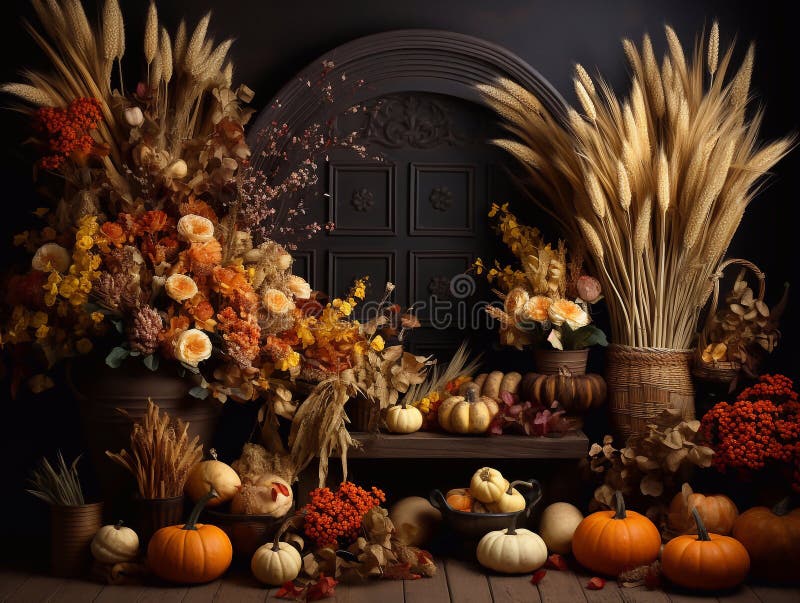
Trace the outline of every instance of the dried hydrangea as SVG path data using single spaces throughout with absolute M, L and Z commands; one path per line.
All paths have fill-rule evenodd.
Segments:
M 161 317 L 157 310 L 150 306 L 141 306 L 134 310 L 130 324 L 128 326 L 128 338 L 131 349 L 139 352 L 144 355 L 150 355 L 157 351 L 160 341 L 161 334 L 163 330 L 163 322 Z

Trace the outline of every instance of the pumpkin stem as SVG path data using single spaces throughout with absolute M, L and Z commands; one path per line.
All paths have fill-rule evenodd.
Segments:
M 115 527 L 116 530 L 122 529 L 120 528 L 123 526 L 124 522 L 123 520 L 118 520 L 114 527 Z
M 468 389 L 465 393 L 465 398 L 467 402 L 471 403 L 475 402 L 475 393 L 473 389 Z
M 196 503 L 182 529 L 187 530 L 196 530 L 195 526 L 203 509 L 208 501 L 219 496 L 215 489 L 211 487 L 210 491 L 200 499 Z
M 513 518 L 513 519 L 510 526 L 509 527 L 506 532 L 507 535 L 513 536 L 517 535 L 516 533 L 517 521 L 519 517 L 520 513 L 517 513 Z
M 696 507 L 692 507 L 692 514 L 696 523 L 698 532 L 698 541 L 710 541 L 711 539 L 702 519 Z
M 304 509 L 294 514 L 283 522 L 279 528 L 273 541 L 272 551 L 276 552 L 280 550 L 279 543 L 280 545 L 280 540 L 284 534 L 290 527 L 294 527 L 297 521 L 305 517 L 306 513 L 306 509 Z
M 615 512 L 614 519 L 626 519 L 626 509 L 624 499 L 622 494 L 620 490 L 615 490 Z
M 211 456 L 214 461 L 218 460 L 218 455 L 214 447 L 209 450 L 209 455 Z

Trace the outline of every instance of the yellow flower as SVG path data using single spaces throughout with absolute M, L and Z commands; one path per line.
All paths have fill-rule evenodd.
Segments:
M 295 367 L 299 366 L 300 362 L 300 356 L 296 351 L 292 351 L 284 358 L 278 361 L 276 365 L 277 369 L 283 371 L 287 371 Z
M 473 267 L 478 275 L 482 274 L 484 270 L 484 264 L 481 258 L 479 258 L 481 257 L 477 258 L 473 264 Z
M 381 335 L 377 335 L 371 340 L 370 347 L 374 350 L 379 352 L 383 350 L 385 346 L 385 342 Z
M 103 321 L 104 317 L 103 313 L 98 311 L 96 311 L 91 313 L 91 318 L 94 323 L 99 323 Z
M 311 330 L 306 324 L 301 324 L 296 327 L 296 333 L 302 344 L 304 348 L 314 344 L 315 342 L 315 338 Z
M 340 313 L 344 316 L 349 316 L 352 312 L 353 308 L 351 304 L 345 301 L 339 300 L 340 302 L 338 309 Z
M 81 354 L 87 354 L 91 351 L 93 346 L 90 340 L 84 337 L 78 340 L 75 345 L 77 351 Z
M 35 334 L 36 338 L 40 340 L 46 338 L 49 332 L 49 327 L 43 324 L 37 328 Z
M 94 241 L 92 237 L 88 235 L 84 235 L 77 239 L 75 245 L 77 249 L 88 251 L 94 245 Z
M 44 312 L 38 311 L 33 314 L 30 323 L 33 328 L 37 328 L 47 324 L 48 320 L 48 315 Z

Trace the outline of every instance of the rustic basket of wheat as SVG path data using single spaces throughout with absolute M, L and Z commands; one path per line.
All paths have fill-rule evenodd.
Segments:
M 647 34 L 640 49 L 627 39 L 623 45 L 632 70 L 630 95 L 619 98 L 604 80 L 594 80 L 582 66 L 576 65 L 575 88 L 581 111 L 568 107 L 562 115 L 552 115 L 533 93 L 504 78 L 478 88 L 503 120 L 510 137 L 494 142 L 518 159 L 525 171 L 524 184 L 533 202 L 559 223 L 573 247 L 586 246 L 588 269 L 602 282 L 611 320 L 611 338 L 616 345 L 609 348 L 607 381 L 612 419 L 620 435 L 641 434 L 649 419 L 667 406 L 677 406 L 687 419 L 694 415 L 691 367 L 699 314 L 711 295 L 710 281 L 763 177 L 793 146 L 794 136 L 761 145 L 758 139 L 762 111 L 748 112 L 754 53 L 752 44 L 738 70 L 730 77 L 733 46 L 720 53 L 719 29 L 715 22 L 707 39 L 700 38 L 688 60 L 674 31 L 666 26 L 668 51 L 659 63 Z
M 757 279 L 759 283 L 758 295 L 756 301 L 764 304 L 766 285 L 764 273 L 754 264 L 744 259 L 730 258 L 721 263 L 712 278 L 712 296 L 704 328 L 700 335 L 694 361 L 692 373 L 698 379 L 719 384 L 731 384 L 735 383 L 742 367 L 740 362 L 733 360 L 721 360 L 716 351 L 716 346 L 710 350 L 708 348 L 709 344 L 714 343 L 709 337 L 714 325 L 715 318 L 718 310 L 720 294 L 720 283 L 724 275 L 724 270 L 731 265 L 739 265 L 750 271 Z M 721 349 L 724 353 L 724 344 Z

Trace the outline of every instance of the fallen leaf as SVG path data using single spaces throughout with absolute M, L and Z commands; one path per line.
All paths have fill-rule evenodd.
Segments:
M 307 597 L 307 601 L 312 601 L 319 600 L 334 596 L 335 592 L 335 587 L 338 582 L 333 578 L 322 573 L 320 573 L 320 577 L 316 583 L 312 584 L 308 587 Z
M 545 568 L 561 571 L 566 571 L 568 568 L 566 561 L 562 555 L 558 554 L 551 554 L 548 558 L 545 564 Z
M 300 600 L 305 599 L 305 588 L 301 588 L 291 581 L 287 581 L 281 586 L 275 594 L 276 599 L 277 598 L 292 600 Z
M 384 571 L 381 576 L 384 579 L 395 579 L 412 580 L 421 579 L 420 575 L 412 572 L 410 563 L 403 563 L 401 564 L 396 564 L 388 566 Z
M 599 590 L 603 589 L 606 583 L 606 580 L 600 577 L 593 577 L 587 582 L 586 588 L 590 590 Z
M 547 571 L 543 569 L 540 569 L 533 574 L 530 580 L 531 584 L 538 585 L 547 573 Z

